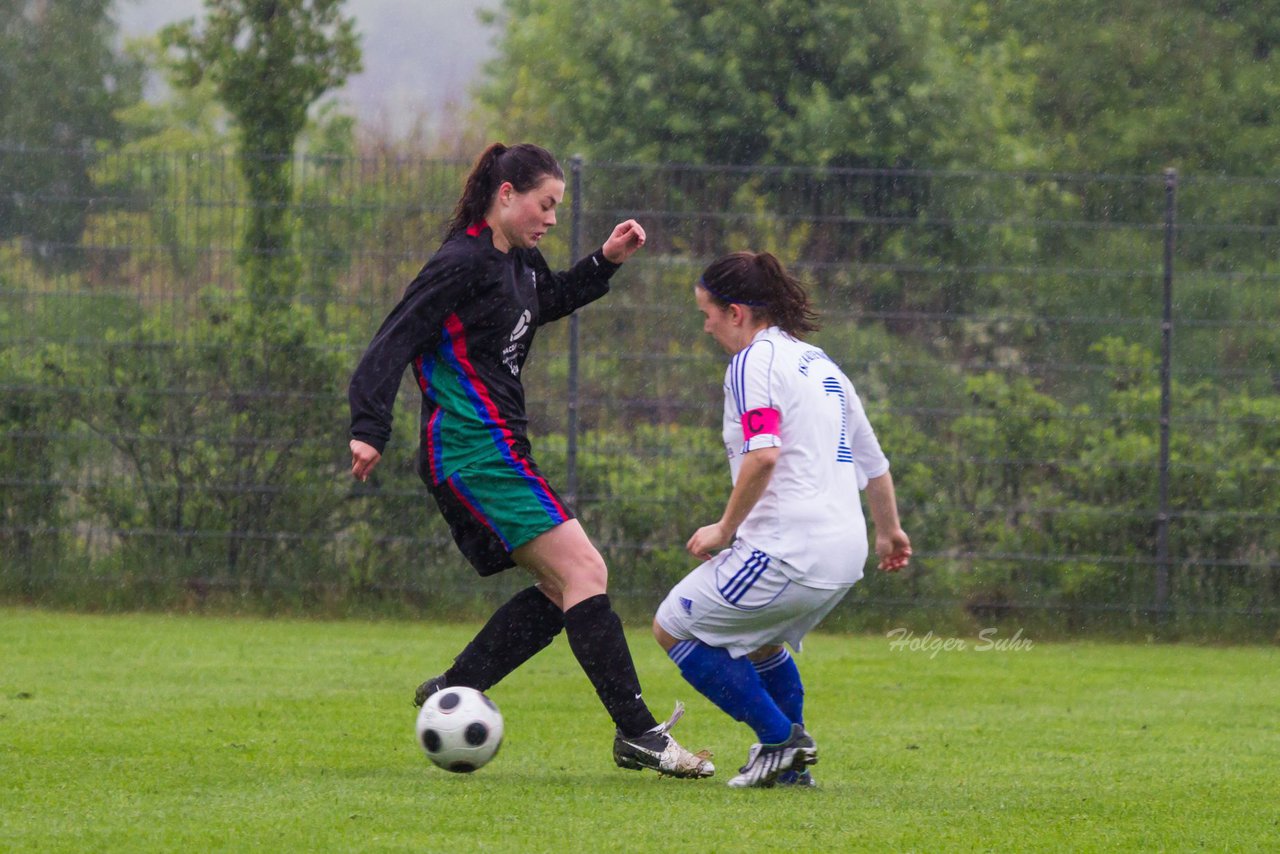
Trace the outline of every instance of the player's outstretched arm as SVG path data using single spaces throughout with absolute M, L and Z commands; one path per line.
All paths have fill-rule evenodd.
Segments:
M 612 263 L 621 264 L 627 260 L 645 244 L 646 236 L 643 227 L 632 218 L 616 225 L 610 236 L 605 242 L 602 250 L 605 258 Z
M 893 481 L 890 472 L 885 473 L 869 480 L 866 488 L 867 498 L 876 532 L 875 541 L 876 552 L 880 559 L 878 567 L 882 571 L 895 572 L 907 566 L 912 552 L 909 538 L 900 524 Z

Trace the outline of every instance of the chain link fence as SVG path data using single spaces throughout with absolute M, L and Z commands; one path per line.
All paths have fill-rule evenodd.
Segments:
M 542 247 L 554 267 L 594 248 L 621 218 L 637 217 L 650 235 L 647 247 L 616 276 L 611 295 L 540 333 L 525 375 L 535 456 L 571 500 L 611 565 L 611 590 L 626 614 L 643 617 L 691 565 L 681 546 L 694 528 L 717 517 L 730 487 L 718 434 L 725 358 L 702 333 L 691 290 L 701 269 L 718 254 L 744 248 L 772 251 L 807 281 L 824 322 L 814 338 L 853 378 L 890 457 L 916 559 L 901 577 L 869 572 L 830 623 L 850 627 L 987 625 L 1006 620 L 1063 633 L 1099 629 L 1189 636 L 1274 638 L 1280 626 L 1280 478 L 1279 194 L 1274 180 L 1169 175 L 1133 176 L 599 164 L 572 161 L 561 223 Z M 6 170 L 83 177 L 0 199 L 0 436 L 0 590 L 6 598 L 87 607 L 177 607 L 447 615 L 484 610 L 524 581 L 513 576 L 479 583 L 456 552 L 413 470 L 419 393 L 406 381 L 397 405 L 395 435 L 375 479 L 356 485 L 347 474 L 345 383 L 366 342 L 440 239 L 469 163 L 423 160 L 300 158 L 292 163 L 295 280 L 271 310 L 251 309 L 239 280 L 239 241 L 249 209 L 233 158 L 207 152 L 136 155 L 0 150 Z

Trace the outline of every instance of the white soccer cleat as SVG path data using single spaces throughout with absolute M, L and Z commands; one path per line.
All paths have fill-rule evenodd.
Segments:
M 747 762 L 727 784 L 731 787 L 740 788 L 755 787 L 766 788 L 775 786 L 780 775 L 791 770 L 799 771 L 817 762 L 817 749 L 814 741 L 800 724 L 793 724 L 790 736 L 785 742 L 773 745 L 754 744 L 750 749 Z
M 626 738 L 620 733 L 616 734 L 613 751 L 615 763 L 620 767 L 628 769 L 652 769 L 663 775 L 685 778 L 699 778 L 713 776 L 715 768 L 710 759 L 711 753 L 705 750 L 693 753 L 682 747 L 668 732 L 684 713 L 683 703 L 677 701 L 673 714 L 667 721 L 634 738 Z

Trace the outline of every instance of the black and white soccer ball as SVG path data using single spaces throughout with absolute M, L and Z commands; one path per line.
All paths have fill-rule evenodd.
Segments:
M 485 765 L 494 757 L 502 743 L 504 732 L 503 718 L 496 705 L 480 691 L 465 687 L 449 687 L 441 690 L 430 696 L 420 709 L 416 724 L 418 741 L 431 761 L 445 770 L 460 773 L 470 773 Z

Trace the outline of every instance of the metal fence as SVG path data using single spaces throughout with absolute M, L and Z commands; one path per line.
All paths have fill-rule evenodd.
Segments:
M 680 548 L 692 529 L 717 515 L 730 488 L 718 438 L 723 358 L 701 334 L 691 287 L 702 267 L 722 251 L 770 249 L 808 282 L 825 324 L 814 337 L 854 379 L 891 458 L 916 564 L 903 578 L 869 574 L 840 613 L 849 625 L 928 619 L 1041 621 L 1068 630 L 1098 624 L 1273 635 L 1280 625 L 1280 519 L 1277 295 L 1280 198 L 1276 180 L 1168 175 L 1128 176 L 581 163 L 572 159 L 561 225 L 543 245 L 552 266 L 565 266 L 628 216 L 645 224 L 650 244 L 617 275 L 611 295 L 541 333 L 525 375 L 536 454 L 610 560 L 614 595 L 637 614 L 652 606 L 690 565 Z M 478 585 L 455 552 L 412 470 L 418 393 L 406 384 L 397 407 L 397 430 L 376 483 L 355 486 L 346 474 L 345 382 L 367 339 L 436 245 L 468 164 L 427 160 L 299 159 L 293 162 L 296 280 L 275 311 L 254 317 L 243 296 L 237 247 L 249 208 L 233 158 L 205 152 L 111 156 L 3 150 L 7 173 L 79 177 L 11 191 L 0 204 L 0 383 L 6 401 L 0 457 L 0 576 L 5 596 L 93 605 L 198 605 L 214 600 L 303 609 L 373 607 L 446 610 L 502 597 L 518 580 Z

